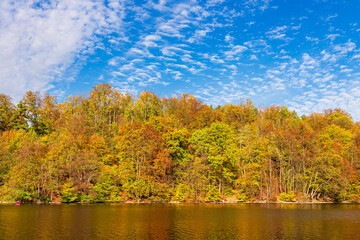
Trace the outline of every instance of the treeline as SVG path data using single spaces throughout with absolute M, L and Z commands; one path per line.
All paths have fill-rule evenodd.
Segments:
M 47 94 L 42 96 L 37 92 L 28 91 L 16 107 L 8 96 L 0 94 L 0 201 L 58 202 L 176 201 L 194 202 L 205 201 L 317 201 L 360 201 L 360 123 L 354 123 L 349 114 L 339 109 L 331 110 L 300 117 L 285 107 L 271 106 L 264 109 L 256 108 L 250 100 L 236 105 L 219 106 L 215 109 L 187 94 L 170 98 L 160 98 L 151 92 L 142 92 L 138 98 L 119 92 L 106 83 L 94 86 L 88 97 L 69 96 L 64 103 L 56 103 L 56 98 Z

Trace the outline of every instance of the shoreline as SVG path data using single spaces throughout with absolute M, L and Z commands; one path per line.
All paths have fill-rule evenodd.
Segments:
M 235 205 L 248 204 L 279 204 L 302 205 L 307 205 L 330 204 L 360 204 L 360 203 L 343 201 L 345 202 L 284 202 L 280 201 L 274 202 L 265 202 L 267 201 L 261 202 L 225 202 L 179 202 L 175 201 L 163 202 L 138 201 L 137 201 L 128 201 L 124 202 L 74 202 L 70 203 L 56 202 L 48 202 L 50 203 L 42 202 L 25 202 L 20 204 L 33 205 L 85 205 L 108 204 L 123 204 L 127 205 L 138 204 L 183 204 L 199 204 L 222 205 L 227 205 L 231 204 Z M 15 202 L 4 202 L 0 201 L 0 205 L 14 205 L 17 203 Z

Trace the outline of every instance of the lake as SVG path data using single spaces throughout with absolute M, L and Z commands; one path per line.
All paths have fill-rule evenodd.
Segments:
M 19 206 L 9 205 L 0 205 L 0 239 L 328 239 L 360 239 L 360 205 L 350 204 L 219 204 L 132 204 L 54 205 L 24 205 Z

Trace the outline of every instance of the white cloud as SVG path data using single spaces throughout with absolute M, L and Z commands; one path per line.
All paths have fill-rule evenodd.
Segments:
M 207 0 L 206 7 L 210 7 L 217 6 L 223 3 L 225 0 L 209 0 L 208 2 Z
M 120 61 L 125 61 L 126 59 L 122 57 L 114 57 L 112 58 L 108 61 L 108 64 L 111 66 L 116 66 L 118 65 Z
M 192 52 L 187 50 L 186 50 L 182 48 L 179 46 L 166 46 L 161 49 L 162 54 L 166 56 L 179 56 L 181 54 L 185 54 L 183 53 L 188 54 Z
M 218 64 L 222 64 L 226 62 L 222 59 L 218 57 L 220 56 L 216 55 L 218 54 L 210 55 L 206 53 L 202 54 L 200 54 L 202 57 L 206 59 L 211 61 L 213 63 Z
M 110 1 L 106 7 L 103 2 L 87 0 L 71 1 L 73 0 L 51 1 L 19 0 L 15 1 L 3 0 L 0 3 L 0 50 L 0 84 L 0 91 L 10 95 L 16 100 L 20 99 L 26 90 L 48 90 L 53 87 L 52 83 L 63 75 L 68 67 L 72 65 L 79 54 L 91 53 L 97 46 L 97 35 L 117 30 L 122 26 L 123 10 L 123 5 L 121 1 Z
M 323 56 L 321 60 L 324 61 L 334 62 L 337 61 L 337 56 L 335 54 L 331 54 L 327 51 L 323 50 L 321 53 Z
M 191 43 L 198 42 L 207 35 L 208 32 L 210 32 L 212 31 L 208 28 L 204 29 L 200 29 L 196 30 L 194 35 L 188 39 L 188 43 L 189 42 Z
M 268 38 L 272 40 L 277 39 L 285 40 L 286 39 L 286 35 L 285 33 L 288 28 L 288 27 L 284 25 L 285 26 L 278 26 L 267 32 L 266 31 L 266 36 L 267 34 Z
M 356 44 L 350 41 L 349 41 L 344 44 L 335 45 L 334 48 L 335 51 L 340 52 L 340 54 L 348 54 L 346 53 L 351 52 L 356 48 Z
M 358 100 L 359 96 L 355 95 L 360 92 L 358 87 L 352 89 L 349 91 L 348 89 L 332 90 L 325 91 L 319 95 L 315 93 L 312 95 L 305 96 L 294 101 L 288 101 L 287 103 L 291 109 L 295 110 L 301 114 L 309 114 L 313 112 L 321 112 L 325 109 L 340 107 L 344 110 L 352 113 L 355 120 L 358 120 L 360 116 L 360 104 Z
M 133 47 L 135 48 L 131 48 L 128 52 L 129 55 L 132 56 L 148 57 L 152 56 L 151 55 L 150 53 L 142 49 L 137 48 Z
M 184 24 L 179 25 L 175 25 L 171 22 L 167 22 L 169 23 L 163 23 L 163 24 L 159 26 L 158 30 L 158 34 L 165 35 L 163 36 L 172 37 L 183 38 L 186 37 L 182 34 L 180 34 L 180 29 L 189 27 L 188 25 Z
M 231 50 L 227 51 L 224 52 L 225 55 L 227 60 L 233 60 L 235 56 L 238 56 L 239 55 L 248 49 L 247 47 L 240 45 L 236 45 L 232 47 Z
M 190 54 L 186 54 L 180 57 L 183 62 L 188 63 L 194 65 L 196 65 L 202 68 L 206 68 L 205 64 L 199 61 L 193 59 L 191 55 Z
M 326 37 L 326 39 L 331 39 L 329 40 L 334 41 L 338 36 L 339 38 L 340 34 L 327 34 Z
M 168 11 L 170 11 L 170 8 L 166 6 L 167 2 L 166 0 L 160 0 L 156 2 L 159 2 L 157 3 L 153 2 L 155 1 L 149 1 L 149 4 L 152 8 L 157 10 L 161 12 Z
M 331 15 L 326 18 L 325 21 L 330 21 L 332 19 L 337 17 L 339 15 L 337 14 L 333 14 L 335 15 Z
M 328 82 L 333 79 L 337 77 L 333 74 L 328 73 L 324 76 L 323 76 L 320 78 L 315 79 L 314 82 L 315 83 L 322 82 L 320 83 Z
M 315 59 L 311 57 L 308 53 L 304 53 L 302 57 L 303 59 L 303 65 L 312 66 L 317 65 L 317 63 Z
M 227 42 L 231 42 L 236 38 L 233 37 L 229 34 L 228 33 L 225 37 L 225 41 Z
M 246 0 L 248 1 L 244 1 L 244 3 L 243 3 L 245 7 L 249 8 L 253 11 L 257 10 L 258 8 L 261 11 L 263 11 L 269 8 L 271 0 Z
M 140 43 L 146 47 L 156 47 L 158 46 L 156 42 L 162 39 L 161 38 L 161 37 L 157 35 L 149 35 L 145 36 L 142 42 Z
M 319 38 L 314 37 L 310 37 L 306 36 L 306 40 L 309 41 L 317 43 L 319 43 Z
M 259 60 L 256 55 L 250 55 L 250 60 Z
M 358 54 L 360 53 L 356 54 L 351 58 L 354 59 L 360 59 L 360 54 Z
M 257 40 L 253 40 L 245 42 L 244 45 L 250 48 L 252 52 L 259 53 L 265 52 L 267 53 L 270 48 L 271 48 L 269 44 L 265 40 L 261 39 L 255 39 Z

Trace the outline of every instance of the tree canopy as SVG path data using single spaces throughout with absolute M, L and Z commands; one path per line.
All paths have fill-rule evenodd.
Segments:
M 354 122 L 349 114 L 340 109 L 331 109 L 301 117 L 284 106 L 270 106 L 266 108 L 257 108 L 250 100 L 234 105 L 219 106 L 214 109 L 198 100 L 194 96 L 186 94 L 169 98 L 162 98 L 150 92 L 143 92 L 137 97 L 119 92 L 108 84 L 95 85 L 87 97 L 69 96 L 64 103 L 57 103 L 54 96 L 28 91 L 19 103 L 14 104 L 9 96 L 0 93 L 0 201 L 54 202 L 112 202 L 135 201 L 175 201 L 194 202 L 235 201 L 239 202 L 268 201 L 360 201 L 360 124 Z

